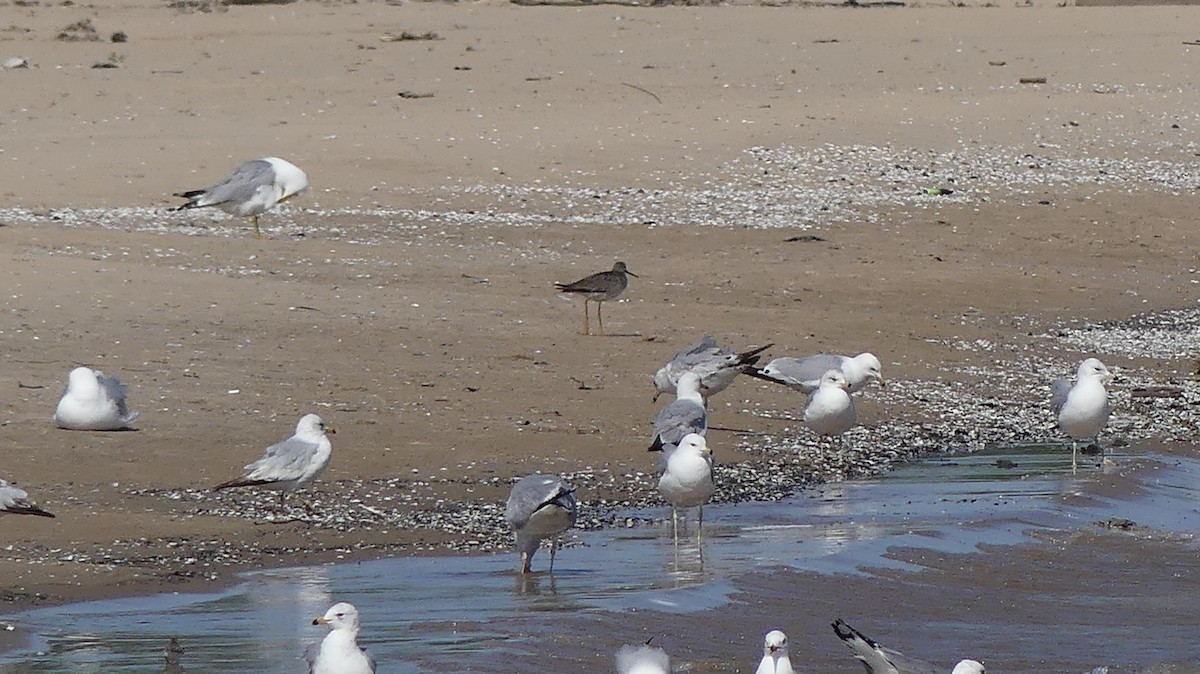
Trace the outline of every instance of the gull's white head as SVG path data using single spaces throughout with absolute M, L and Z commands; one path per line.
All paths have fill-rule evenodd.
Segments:
M 616 666 L 619 674 L 670 674 L 670 663 L 669 656 L 660 648 L 647 645 L 633 646 L 626 645 L 621 647 L 616 656 Z
M 313 620 L 312 624 L 316 625 L 320 624 L 329 626 L 333 630 L 346 630 L 357 631 L 359 627 L 359 615 L 357 610 L 351 603 L 341 602 L 330 607 L 324 615 Z
M 787 655 L 787 637 L 781 630 L 774 630 L 766 634 L 764 642 L 764 656 L 767 656 L 776 658 Z
M 985 674 L 986 670 L 983 664 L 977 661 L 969 659 L 964 659 L 957 664 L 952 671 L 952 674 Z
M 1088 358 L 1081 363 L 1076 374 L 1080 380 L 1089 379 L 1099 379 L 1103 385 L 1111 383 L 1113 379 L 1113 375 L 1110 371 L 1101 361 L 1096 358 Z
M 263 159 L 271 164 L 276 176 L 275 184 L 280 190 L 279 201 L 283 201 L 304 191 L 308 188 L 309 184 L 306 173 L 295 165 L 285 160 L 275 157 L 267 157 Z
M 676 452 L 683 451 L 686 453 L 693 452 L 702 456 L 711 454 L 711 451 L 707 445 L 705 437 L 695 433 L 690 433 L 684 436 L 677 447 Z
M 829 388 L 833 388 L 848 389 L 850 385 L 841 371 L 836 369 L 831 369 L 824 373 L 820 381 L 820 388 L 824 389 Z
M 332 427 L 328 427 L 318 415 L 309 413 L 302 417 L 297 425 L 295 435 L 304 438 L 317 440 L 324 437 L 327 433 L 332 434 L 336 432 Z
M 854 360 L 858 366 L 862 368 L 867 378 L 874 379 L 882 386 L 885 384 L 881 371 L 882 367 L 881 363 L 877 357 L 870 353 L 863 353 L 854 357 Z
M 82 393 L 99 390 L 99 383 L 97 377 L 97 373 L 90 368 L 86 367 L 78 367 L 69 372 L 68 389 L 76 393 Z

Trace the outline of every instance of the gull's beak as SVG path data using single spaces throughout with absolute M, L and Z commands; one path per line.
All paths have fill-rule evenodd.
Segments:
M 770 652 L 773 653 L 777 651 L 778 649 L 778 647 L 773 645 L 769 647 Z
M 881 374 L 874 376 L 877 381 L 880 387 L 886 387 L 886 382 L 884 378 L 883 378 Z
M 656 392 L 652 399 L 652 403 L 656 402 L 658 398 L 661 394 L 661 392 L 656 391 Z
M 325 433 L 328 434 L 336 434 L 337 432 L 335 428 L 331 426 L 326 426 L 325 429 Z
M 315 625 L 322 625 L 329 624 L 328 620 L 322 616 L 313 619 L 312 624 Z
M 851 384 L 847 381 L 844 380 L 840 386 L 842 388 L 847 391 L 851 388 Z

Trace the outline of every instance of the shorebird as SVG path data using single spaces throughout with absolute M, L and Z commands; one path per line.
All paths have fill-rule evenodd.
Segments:
M 331 443 L 326 434 L 335 434 L 335 430 L 327 426 L 317 414 L 308 414 L 299 419 L 294 436 L 266 448 L 262 457 L 244 467 L 245 473 L 241 476 L 215 486 L 214 491 L 234 487 L 257 486 L 280 490 L 280 510 L 284 508 L 286 494 L 311 483 L 323 472 L 330 462 L 332 451 Z M 310 506 L 306 504 L 306 509 L 311 510 Z
M 21 515 L 31 515 L 54 518 L 55 515 L 39 507 L 28 499 L 28 495 L 26 491 L 0 478 L 0 515 L 8 514 Z
M 774 630 L 767 633 L 764 640 L 763 657 L 755 674 L 794 674 L 788 653 L 786 636 L 781 630 Z
M 1077 471 L 1077 444 L 1079 439 L 1096 439 L 1107 423 L 1110 413 L 1110 406 L 1105 385 L 1112 382 L 1113 376 L 1104 364 L 1096 358 L 1088 358 L 1079 365 L 1075 384 L 1064 378 L 1057 379 L 1052 386 L 1051 407 L 1055 414 L 1058 427 L 1072 439 L 1072 471 Z
M 225 180 L 211 187 L 175 193 L 174 196 L 190 200 L 173 211 L 205 207 L 217 207 L 230 214 L 242 217 L 252 217 L 255 238 L 262 238 L 259 226 L 259 215 L 271 209 L 276 205 L 305 191 L 309 185 L 307 176 L 303 170 L 287 161 L 273 156 L 244 162 Z
M 882 387 L 885 383 L 881 373 L 881 364 L 877 357 L 869 353 L 863 353 L 852 357 L 838 355 L 820 354 L 804 358 L 782 357 L 773 359 L 762 369 L 749 368 L 744 371 L 749 375 L 786 386 L 804 393 L 811 393 L 819 387 L 821 378 L 829 369 L 840 369 L 850 385 L 849 391 L 853 393 L 860 390 L 873 380 L 878 382 Z
M 73 430 L 120 430 L 129 428 L 140 415 L 136 412 L 129 413 L 126 402 L 127 388 L 117 377 L 106 377 L 102 372 L 86 367 L 76 367 L 69 375 L 68 384 L 61 397 L 53 418 L 58 427 Z
M 841 619 L 837 619 L 832 626 L 837 635 L 863 664 L 868 674 L 932 674 L 938 672 L 940 668 L 924 661 L 906 656 L 901 653 L 881 646 L 850 626 Z M 953 669 L 951 674 L 985 674 L 984 665 L 974 660 L 963 659 Z
M 330 607 L 324 615 L 313 620 L 312 625 L 327 625 L 331 630 L 321 643 L 312 645 L 306 650 L 305 657 L 309 665 L 309 674 L 374 674 L 376 670 L 376 662 L 369 652 L 359 646 L 357 642 L 357 636 L 360 630 L 359 613 L 353 605 L 345 602 L 341 602 Z
M 635 646 L 627 645 L 621 647 L 616 656 L 616 667 L 619 674 L 670 674 L 671 670 L 669 656 L 660 648 L 648 645 L 641 645 Z
M 697 529 L 697 544 L 702 539 L 703 504 L 716 492 L 712 472 L 713 465 L 711 453 L 703 436 L 693 433 L 684 437 L 673 452 L 668 455 L 666 467 L 658 483 L 658 490 L 672 506 L 673 540 L 678 545 L 678 509 L 699 506 L 699 513 Z
M 653 377 L 656 391 L 653 401 L 657 400 L 662 393 L 674 393 L 680 376 L 685 372 L 696 372 L 701 378 L 701 393 L 706 399 L 728 387 L 738 375 L 758 362 L 761 353 L 774 345 L 772 344 L 738 353 L 728 348 L 719 346 L 711 336 L 703 335 L 700 339 L 678 352 L 671 361 L 658 370 Z
M 569 284 L 555 283 L 555 287 L 561 292 L 582 294 L 584 298 L 584 326 L 582 335 L 591 335 L 589 320 L 588 301 L 595 301 L 597 305 L 597 316 L 599 323 L 599 334 L 604 335 L 601 310 L 602 302 L 615 300 L 626 290 L 628 283 L 628 276 L 638 276 L 628 270 L 625 262 L 617 261 L 611 271 L 599 272 Z
M 532 560 L 543 538 L 552 537 L 550 552 L 550 572 L 552 572 L 560 535 L 575 524 L 578 514 L 578 505 L 573 488 L 559 477 L 551 475 L 534 474 L 523 478 L 514 485 L 506 504 L 505 515 L 514 533 L 519 554 L 521 574 L 530 573 Z
M 856 425 L 856 412 L 853 399 L 849 393 L 849 383 L 840 370 L 832 369 L 824 373 L 820 380 L 820 385 L 810 396 L 804 411 L 804 422 L 814 433 L 824 436 L 842 436 L 844 445 L 844 434 Z

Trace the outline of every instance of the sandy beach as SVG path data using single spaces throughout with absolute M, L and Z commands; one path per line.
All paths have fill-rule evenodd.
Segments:
M 1060 364 L 1042 382 L 1070 374 L 1086 351 L 1050 342 L 1057 330 L 1195 304 L 1194 176 L 1198 99 L 1194 7 L 924 6 L 900 8 L 767 7 L 518 7 L 502 4 L 334 3 L 234 6 L 210 12 L 139 1 L 56 5 L 32 1 L 3 5 L 0 57 L 23 56 L 33 67 L 0 71 L 0 247 L 4 354 L 0 377 L 0 475 L 27 488 L 57 519 L 5 517 L 0 599 L 9 607 L 226 581 L 241 568 L 456 549 L 449 530 L 407 528 L 387 520 L 348 525 L 264 524 L 257 512 L 271 495 L 202 496 L 315 411 L 336 427 L 333 462 L 315 490 L 330 501 L 365 481 L 406 508 L 433 512 L 502 500 L 511 477 L 534 471 L 646 472 L 653 371 L 702 332 L 736 348 L 773 342 L 772 355 L 873 351 L 891 381 L 983 381 L 968 369 L 1037 356 Z M 309 171 L 312 190 L 262 219 L 266 239 L 251 239 L 249 223 L 211 212 L 172 213 L 173 192 L 213 184 L 246 158 L 284 156 Z M 118 375 L 130 385 L 138 432 L 94 433 L 57 430 L 49 420 L 69 370 L 80 363 Z M 745 379 L 713 401 L 714 424 L 769 436 L 797 436 L 798 394 Z M 604 305 L 606 337 L 582 337 L 580 303 L 556 295 L 552 284 L 610 268 L 617 259 L 639 275 L 622 301 Z M 867 428 L 895 419 L 932 423 L 936 413 L 903 389 L 860 407 Z M 1169 378 L 1193 373 L 1191 359 L 1114 356 L 1105 361 Z M 755 460 L 755 435 L 711 434 L 722 464 Z M 98 41 L 56 39 L 65 26 L 90 18 Z M 1039 407 L 1045 388 L 1003 392 Z M 621 483 L 580 497 L 624 498 Z M 953 348 L 960 343 L 1003 345 L 990 351 Z M 937 447 L 892 446 L 901 456 Z

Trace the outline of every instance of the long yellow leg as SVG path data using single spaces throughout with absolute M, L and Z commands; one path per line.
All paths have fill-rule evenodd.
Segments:
M 590 334 L 590 326 L 589 321 L 590 317 L 589 313 L 588 306 L 589 299 L 585 297 L 583 306 L 584 310 L 584 328 L 582 334 L 586 336 Z
M 602 318 L 602 302 L 597 300 L 597 310 L 599 326 L 599 334 L 603 336 L 605 334 L 604 332 Z

